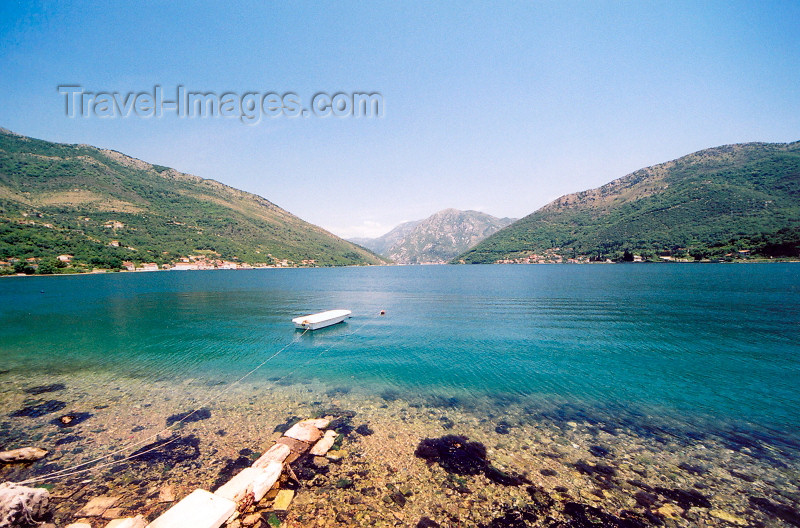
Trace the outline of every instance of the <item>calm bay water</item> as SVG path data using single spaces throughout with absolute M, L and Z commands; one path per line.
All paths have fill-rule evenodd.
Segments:
M 297 383 L 316 381 L 335 389 L 379 393 L 393 390 L 403 399 L 439 397 L 451 402 L 477 400 L 534 404 L 576 404 L 586 408 L 622 409 L 643 416 L 663 416 L 690 424 L 729 423 L 790 440 L 800 428 L 800 294 L 800 264 L 738 265 L 443 266 L 148 273 L 83 276 L 7 278 L 0 281 L 0 377 L 39 374 L 90 376 L 101 374 L 136 380 L 145 388 L 150 380 L 208 380 L 210 389 L 234 381 L 287 344 L 292 345 L 247 380 L 256 385 L 278 377 Z M 291 317 L 332 308 L 350 308 L 355 315 L 346 324 L 304 335 L 292 329 Z

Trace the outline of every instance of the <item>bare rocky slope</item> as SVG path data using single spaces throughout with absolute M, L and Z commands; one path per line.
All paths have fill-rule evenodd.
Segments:
M 472 210 L 464 211 L 453 209 L 445 209 L 423 220 L 403 223 L 381 237 L 373 239 L 354 239 L 353 241 L 399 264 L 418 264 L 445 263 L 457 255 L 463 252 L 500 229 L 512 223 L 515 219 L 505 218 L 498 218 L 488 214 Z

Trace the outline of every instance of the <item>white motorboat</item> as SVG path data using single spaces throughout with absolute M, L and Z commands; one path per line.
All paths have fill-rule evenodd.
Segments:
M 343 322 L 345 319 L 350 317 L 352 312 L 349 310 L 338 309 L 302 316 L 291 319 L 297 329 L 315 330 Z

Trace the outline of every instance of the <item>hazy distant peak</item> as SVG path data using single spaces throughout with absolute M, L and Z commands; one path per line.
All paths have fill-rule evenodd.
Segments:
M 476 211 L 465 211 L 452 208 L 448 208 L 437 212 L 425 219 L 400 224 L 384 235 L 373 239 L 350 239 L 355 242 L 382 255 L 389 257 L 397 264 L 443 263 L 474 245 L 493 233 L 513 222 L 510 218 L 500 219 L 488 214 Z

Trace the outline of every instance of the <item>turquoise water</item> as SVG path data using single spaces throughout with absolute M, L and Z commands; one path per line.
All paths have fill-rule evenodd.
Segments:
M 579 409 L 581 413 L 631 414 L 643 420 L 663 416 L 697 429 L 722 423 L 793 441 L 800 424 L 800 264 L 765 264 L 761 265 L 613 265 L 443 266 L 144 273 L 83 276 L 9 278 L 0 280 L 0 378 L 28 373 L 92 376 L 102 372 L 147 384 L 151 380 L 208 379 L 209 389 L 236 380 L 286 344 L 292 345 L 247 380 L 255 385 L 279 378 L 291 383 L 320 382 L 334 390 L 396 394 L 410 400 L 436 397 L 450 405 L 488 400 L 499 407 L 513 401 L 536 409 Z M 346 324 L 304 335 L 292 329 L 291 317 L 332 308 L 350 308 L 355 315 Z

